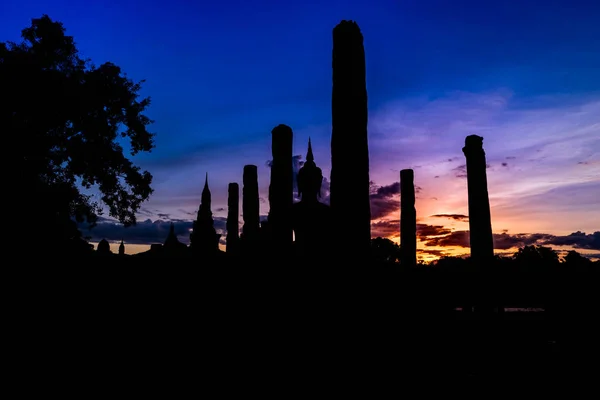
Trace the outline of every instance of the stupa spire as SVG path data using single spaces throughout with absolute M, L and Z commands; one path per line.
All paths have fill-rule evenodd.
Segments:
M 313 162 L 314 164 L 314 158 L 312 148 L 311 139 L 309 136 L 308 143 L 308 148 L 306 158 L 307 162 Z

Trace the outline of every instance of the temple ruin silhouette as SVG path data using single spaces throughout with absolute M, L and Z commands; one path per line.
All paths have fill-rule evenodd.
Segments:
M 76 327 L 66 337 L 102 326 L 96 320 L 84 326 L 81 316 L 108 315 L 114 327 L 104 331 L 98 343 L 84 335 L 85 346 L 77 347 L 78 353 L 113 336 L 125 346 L 127 355 L 133 341 L 119 333 L 124 331 L 122 321 L 138 321 L 139 312 L 145 308 L 149 321 L 139 337 L 162 327 L 176 337 L 166 341 L 170 354 L 183 335 L 193 339 L 181 342 L 201 349 L 201 360 L 208 369 L 223 374 L 228 383 L 235 382 L 222 366 L 230 363 L 245 374 L 262 362 L 291 375 L 282 359 L 287 356 L 294 365 L 302 352 L 316 348 L 320 354 L 307 361 L 310 368 L 323 364 L 331 370 L 331 360 L 361 362 L 360 353 L 382 355 L 383 362 L 363 362 L 367 368 L 379 364 L 386 367 L 391 375 L 399 371 L 387 361 L 411 366 L 419 374 L 431 378 L 431 370 L 460 371 L 455 362 L 466 358 L 466 372 L 481 369 L 482 358 L 500 370 L 528 369 L 526 377 L 532 379 L 531 363 L 516 363 L 513 357 L 527 345 L 519 344 L 524 335 L 530 343 L 549 342 L 557 337 L 543 320 L 540 328 L 510 336 L 494 327 L 488 331 L 470 324 L 459 330 L 441 324 L 422 337 L 421 320 L 411 320 L 411 314 L 437 318 L 448 310 L 467 319 L 484 315 L 505 318 L 504 306 L 545 306 L 556 324 L 572 327 L 572 343 L 582 343 L 581 337 L 593 331 L 574 324 L 571 315 L 597 315 L 585 297 L 571 297 L 543 279 L 539 285 L 520 282 L 506 290 L 506 283 L 517 275 L 509 268 L 498 276 L 498 286 L 505 285 L 502 300 L 484 280 L 473 284 L 461 272 L 495 271 L 497 263 L 494 252 L 483 137 L 469 134 L 462 149 L 466 159 L 470 258 L 448 257 L 436 266 L 436 275 L 428 275 L 433 268 L 421 268 L 417 262 L 417 222 L 415 170 L 406 168 L 400 170 L 399 221 L 396 228 L 400 238 L 399 250 L 388 259 L 376 259 L 373 242 L 391 244 L 381 238 L 371 239 L 371 184 L 369 175 L 368 118 L 363 35 L 354 21 L 343 21 L 333 29 L 333 63 L 330 201 L 321 198 L 325 178 L 314 153 L 311 139 L 299 145 L 306 156 L 300 169 L 295 173 L 293 161 L 294 130 L 284 123 L 271 128 L 272 160 L 269 177 L 259 176 L 257 165 L 247 163 L 239 173 L 240 182 L 228 182 L 226 232 L 216 232 L 212 209 L 212 198 L 207 171 L 191 231 L 178 231 L 172 221 L 163 243 L 153 243 L 148 251 L 128 256 L 122 239 L 115 255 L 106 239 L 101 239 L 94 253 L 105 267 L 113 264 L 105 260 L 140 260 L 145 269 L 127 268 L 109 271 L 103 282 L 102 273 L 91 268 L 93 279 L 68 281 L 69 285 L 87 291 L 94 282 L 99 288 L 91 308 L 81 300 L 81 295 L 66 296 L 65 304 L 85 304 L 79 311 L 66 313 Z M 384 266 L 384 268 L 363 268 L 353 284 L 347 285 L 336 268 Z M 259 180 L 269 183 L 267 218 L 260 216 Z M 154 342 L 143 342 L 143 360 L 155 359 Z M 405 356 L 409 351 L 427 362 L 422 369 Z M 39 304 L 64 293 L 43 281 L 52 290 Z M 497 359 L 508 350 L 507 361 L 514 363 L 506 369 Z M 36 322 L 35 335 L 44 326 L 53 332 L 57 327 Z M 114 300 L 116 313 L 106 311 L 107 298 Z M 302 268 L 278 268 L 282 275 L 264 267 L 269 264 L 278 267 L 298 266 Z M 49 309 L 50 322 L 63 305 Z M 218 363 L 206 362 L 206 354 L 212 351 Z M 116 288 L 127 294 L 125 301 L 115 296 Z M 435 358 L 452 360 L 440 368 Z M 135 297 L 134 306 L 123 307 L 129 297 Z M 189 246 L 178 239 L 189 233 Z M 171 267 L 148 272 L 153 265 Z M 168 315 L 165 324 L 156 316 L 161 313 Z M 189 347 L 179 352 L 189 358 Z M 268 348 L 276 357 L 264 357 Z M 437 353 L 443 348 L 447 352 L 444 358 Z M 548 361 L 539 357 L 539 367 Z M 495 349 L 502 339 L 506 345 Z M 182 274 L 178 266 L 188 266 Z M 377 277 L 369 281 L 369 272 Z M 579 344 L 582 354 L 588 350 Z
M 330 201 L 335 225 L 344 235 L 335 238 L 336 248 L 340 254 L 349 254 L 343 249 L 352 248 L 351 259 L 368 259 L 370 253 L 371 227 L 369 159 L 367 125 L 368 119 L 365 59 L 362 32 L 355 21 L 342 21 L 333 30 L 333 52 L 332 67 L 333 71 L 332 104 L 331 165 Z
M 330 207 L 319 200 L 323 179 L 322 170 L 315 164 L 311 142 L 309 137 L 306 161 L 298 173 L 297 179 L 298 191 L 301 198 L 299 202 L 295 203 L 292 208 L 292 225 L 295 236 L 295 255 L 302 262 L 313 260 L 330 261 L 335 249 L 330 246 L 330 242 L 333 230 L 333 222 Z
M 400 171 L 400 188 L 401 192 L 400 215 L 400 224 L 401 262 L 404 266 L 415 267 L 417 263 L 416 254 L 417 247 L 416 226 L 415 192 L 414 187 L 414 171 L 411 169 L 404 169 Z
M 238 182 L 228 183 L 228 204 L 224 253 L 218 248 L 222 236 L 215 230 L 211 207 L 211 195 L 208 172 L 206 174 L 198 211 L 192 227 L 189 247 L 179 241 L 172 225 L 164 244 L 156 244 L 140 255 L 185 256 L 212 261 L 219 256 L 234 260 L 270 260 L 281 264 L 297 262 L 308 263 L 334 260 L 341 262 L 368 262 L 371 258 L 371 226 L 367 96 L 364 46 L 362 33 L 356 22 L 343 20 L 333 30 L 331 113 L 332 117 L 330 195 L 329 204 L 322 203 L 320 196 L 324 177 L 315 160 L 311 140 L 308 140 L 304 164 L 294 177 L 293 158 L 293 128 L 281 123 L 271 130 L 272 159 L 268 194 L 269 210 L 265 221 L 260 218 L 259 178 L 257 165 L 244 165 L 241 178 L 242 222 L 240 230 L 240 186 Z M 483 266 L 493 263 L 494 255 L 486 173 L 486 163 L 482 136 L 468 135 L 463 150 L 466 159 L 471 258 L 474 265 Z M 400 235 L 400 264 L 406 267 L 417 267 L 417 240 L 414 174 L 413 169 L 402 169 L 400 173 L 400 222 L 398 228 Z M 98 253 L 109 254 L 111 250 L 104 239 L 98 246 Z M 121 256 L 125 254 L 123 241 L 118 251 Z M 298 198 L 294 198 L 294 180 L 296 181 Z
M 293 170 L 292 161 L 293 133 L 290 127 L 282 124 L 275 127 L 272 131 L 272 152 L 271 179 L 269 189 L 269 202 L 270 208 L 268 216 L 268 220 L 272 236 L 272 244 L 280 251 L 284 254 L 289 254 L 292 247 L 293 237 L 291 222 L 291 209 L 293 202 Z
M 487 185 L 486 164 L 485 153 L 483 149 L 483 138 L 476 135 L 471 135 L 466 137 L 463 149 L 466 158 L 466 162 L 468 193 L 468 207 L 470 239 L 471 256 L 476 264 L 480 264 L 491 263 L 494 255 L 493 241 L 490 210 Z
M 240 239 L 239 232 L 239 184 L 234 182 L 228 184 L 228 208 L 227 223 L 226 227 L 227 233 L 226 241 L 227 245 L 226 252 L 232 255 L 236 255 L 239 254 Z

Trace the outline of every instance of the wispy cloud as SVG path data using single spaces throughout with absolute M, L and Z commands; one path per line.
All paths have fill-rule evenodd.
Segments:
M 582 98 L 546 97 L 524 101 L 507 89 L 484 93 L 454 92 L 438 98 L 424 97 L 398 100 L 371 112 L 369 118 L 370 177 L 383 188 L 372 195 L 373 236 L 395 236 L 398 227 L 381 220 L 399 214 L 399 170 L 413 167 L 418 195 L 416 202 L 417 214 L 421 223 L 435 227 L 444 216 L 448 221 L 444 226 L 457 232 L 468 230 L 468 216 L 465 161 L 462 149 L 466 135 L 477 134 L 482 136 L 488 164 L 487 175 L 494 232 L 501 233 L 503 229 L 521 232 L 546 232 L 551 235 L 564 236 L 577 231 L 596 232 L 600 226 L 600 214 L 595 212 L 600 196 L 600 98 Z M 152 164 L 151 172 L 158 176 L 155 193 L 146 206 L 146 210 L 157 210 L 171 218 L 190 219 L 199 206 L 204 174 L 208 172 L 213 198 L 213 212 L 220 217 L 225 216 L 227 204 L 227 183 L 237 182 L 241 185 L 243 165 L 249 162 L 258 166 L 260 197 L 267 200 L 270 170 L 265 160 L 270 160 L 270 127 L 266 127 L 260 139 L 254 138 L 245 147 L 227 143 L 176 155 L 178 161 L 173 165 Z M 312 139 L 316 162 L 324 170 L 323 201 L 328 197 L 330 162 L 329 144 L 331 127 L 326 125 L 294 127 L 294 154 L 304 154 L 308 137 Z M 157 218 L 157 212 L 141 214 L 142 219 Z M 268 201 L 260 204 L 262 215 L 268 213 Z M 300 168 L 303 156 L 296 156 L 294 166 Z
M 523 233 L 517 234 L 502 233 L 493 235 L 495 250 L 501 250 L 516 249 L 525 246 L 533 245 L 550 246 L 569 246 L 575 249 L 600 250 L 600 231 L 589 234 L 580 231 L 566 235 L 560 236 L 544 233 L 539 233 L 527 234 Z M 469 231 L 462 230 L 449 232 L 441 236 L 420 235 L 420 238 L 426 247 L 433 246 L 447 247 L 452 246 L 462 247 L 466 248 L 469 247 Z
M 399 210 L 399 206 L 400 182 L 393 182 L 391 184 L 372 188 L 373 192 L 370 196 L 371 212 L 371 219 L 376 220 L 385 217 L 391 213 Z
M 97 225 L 91 229 L 85 224 L 80 224 L 80 229 L 85 237 L 89 237 L 92 242 L 96 242 L 103 239 L 110 241 L 118 241 L 122 240 L 126 243 L 133 244 L 142 244 L 163 243 L 167 237 L 171 224 L 173 222 L 175 233 L 182 243 L 189 244 L 189 235 L 193 224 L 192 220 L 178 220 L 158 219 L 154 220 L 148 219 L 139 222 L 134 226 L 126 227 L 113 220 L 105 218 L 100 218 Z M 217 233 L 224 233 L 226 228 L 226 219 L 221 217 L 214 217 L 214 225 Z
M 422 195 L 417 198 L 417 215 L 467 214 L 466 169 L 462 149 L 465 137 L 471 133 L 483 136 L 487 162 L 488 187 L 494 227 L 526 231 L 545 231 L 560 235 L 579 230 L 595 231 L 600 227 L 600 214 L 594 211 L 600 197 L 600 98 L 584 98 L 577 101 L 565 97 L 530 99 L 526 104 L 506 89 L 490 93 L 455 93 L 436 99 L 419 98 L 397 101 L 378 111 L 372 113 L 370 119 L 370 146 L 372 179 L 384 184 L 398 180 L 398 170 L 405 168 L 415 168 L 415 183 L 422 188 Z M 425 217 L 425 223 L 434 221 Z
M 431 217 L 438 218 L 448 218 L 453 220 L 464 221 L 468 221 L 468 215 L 460 214 L 436 214 L 431 216 Z

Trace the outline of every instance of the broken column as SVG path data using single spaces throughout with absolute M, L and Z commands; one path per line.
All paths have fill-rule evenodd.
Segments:
M 228 254 L 237 255 L 239 248 L 239 187 L 238 183 L 229 183 L 228 188 L 228 212 L 226 226 L 227 231 L 226 244 L 226 251 Z
M 370 254 L 371 231 L 369 163 L 367 128 L 368 114 L 363 37 L 359 27 L 354 21 L 342 21 L 333 29 L 333 64 L 331 163 L 330 203 L 336 229 L 344 234 L 339 234 L 341 256 L 347 252 L 351 257 L 366 259 Z
M 272 154 L 271 177 L 269 189 L 269 199 L 270 207 L 268 223 L 270 227 L 271 239 L 280 254 L 291 250 L 293 236 L 291 222 L 291 209 L 293 202 L 293 177 L 292 150 L 293 134 L 292 129 L 288 126 L 281 124 L 272 130 Z
M 400 234 L 401 256 L 401 265 L 405 267 L 416 267 L 416 249 L 417 245 L 416 236 L 416 216 L 415 201 L 414 178 L 414 171 L 411 169 L 402 169 L 400 173 L 401 203 L 400 208 Z
M 482 146 L 483 137 L 475 135 L 471 135 L 466 137 L 463 151 L 466 157 L 468 197 L 469 223 L 471 258 L 476 267 L 492 264 L 494 255 L 490 209 L 487 185 L 485 153 Z
M 243 191 L 242 198 L 243 218 L 244 224 L 242 230 L 242 241 L 255 241 L 258 239 L 260 230 L 259 203 L 258 176 L 256 165 L 245 165 L 243 171 Z

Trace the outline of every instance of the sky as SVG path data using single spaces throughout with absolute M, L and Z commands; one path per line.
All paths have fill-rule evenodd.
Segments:
M 225 227 L 228 182 L 242 182 L 243 165 L 258 165 L 262 215 L 267 215 L 271 129 L 281 123 L 293 128 L 295 161 L 303 160 L 310 136 L 316 160 L 327 179 L 330 171 L 332 30 L 342 19 L 357 21 L 364 37 L 369 115 L 370 176 L 373 183 L 372 206 L 372 235 L 399 241 L 399 170 L 412 167 L 415 174 L 419 258 L 427 261 L 440 256 L 468 254 L 468 222 L 465 161 L 462 149 L 466 135 L 482 135 L 487 159 L 488 187 L 496 252 L 511 252 L 526 244 L 548 245 L 560 250 L 572 249 L 600 259 L 600 23 L 599 1 L 463 1 L 459 0 L 277 1 L 102 1 L 32 0 L 0 4 L 0 41 L 19 41 L 20 31 L 43 14 L 63 23 L 67 34 L 73 36 L 82 55 L 98 65 L 108 60 L 120 66 L 133 81 L 145 80 L 141 93 L 153 101 L 146 114 L 155 121 L 148 129 L 156 134 L 156 148 L 150 153 L 134 157 L 136 163 L 154 175 L 154 193 L 139 212 L 137 226 L 125 229 L 104 217 L 94 230 L 84 232 L 94 243 L 103 238 L 117 242 L 124 238 L 128 254 L 148 249 L 149 244 L 163 242 L 172 221 L 181 241 L 188 243 L 190 225 L 198 208 L 205 176 L 208 172 L 215 226 L 220 231 Z M 323 189 L 326 200 L 328 180 Z

